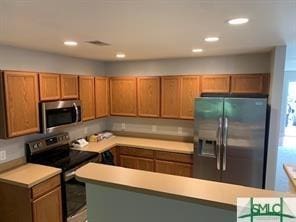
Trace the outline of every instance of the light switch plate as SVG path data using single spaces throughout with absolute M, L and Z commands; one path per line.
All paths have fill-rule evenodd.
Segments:
M 183 130 L 182 127 L 178 127 L 178 135 L 182 135 L 183 134 Z
M 6 159 L 6 151 L 0 151 L 0 161 L 5 161 Z
M 152 125 L 152 132 L 157 132 L 157 126 L 156 125 Z
M 124 122 L 121 124 L 121 128 L 123 132 L 126 128 L 126 124 Z

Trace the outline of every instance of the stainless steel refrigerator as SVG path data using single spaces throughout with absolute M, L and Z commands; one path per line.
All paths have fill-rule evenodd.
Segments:
M 267 98 L 238 98 L 202 97 L 195 100 L 195 119 L 194 142 L 194 165 L 193 174 L 195 178 L 210 180 L 247 186 L 260 188 L 264 188 L 265 175 L 266 139 L 267 105 Z

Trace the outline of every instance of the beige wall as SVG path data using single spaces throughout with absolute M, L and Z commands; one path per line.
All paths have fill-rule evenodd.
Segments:
M 270 53 L 260 53 L 258 54 L 245 54 L 241 55 L 219 56 L 207 57 L 187 58 L 173 59 L 151 60 L 138 61 L 106 62 L 105 65 L 105 70 L 106 74 L 114 76 L 121 75 L 168 75 L 191 74 L 234 74 L 257 73 L 270 73 Z

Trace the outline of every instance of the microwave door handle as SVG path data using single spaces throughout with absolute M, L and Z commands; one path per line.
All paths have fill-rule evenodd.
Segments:
M 229 118 L 225 117 L 224 122 L 224 132 L 223 145 L 224 149 L 223 154 L 223 165 L 222 170 L 225 171 L 226 171 L 226 164 L 227 158 L 226 160 L 227 152 L 227 145 L 228 129 L 228 119 Z
M 76 116 L 76 121 L 74 122 L 78 123 L 79 119 L 79 111 L 76 103 L 74 101 L 73 106 L 75 110 Z
M 219 118 L 219 123 L 217 133 L 217 149 L 218 147 L 217 156 L 217 170 L 220 170 L 221 162 L 220 164 L 221 156 L 221 145 L 222 129 L 222 117 Z

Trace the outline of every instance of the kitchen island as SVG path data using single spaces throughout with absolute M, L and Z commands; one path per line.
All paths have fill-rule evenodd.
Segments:
M 77 170 L 76 175 L 77 179 L 86 184 L 88 211 L 88 222 L 102 221 L 107 222 L 114 222 L 118 221 L 125 222 L 152 222 L 150 221 L 172 222 L 187 221 L 185 222 L 208 221 L 236 221 L 236 197 L 272 197 L 293 196 L 293 194 L 287 193 L 282 193 L 235 185 L 214 182 L 164 174 L 124 168 L 92 163 L 90 163 Z

